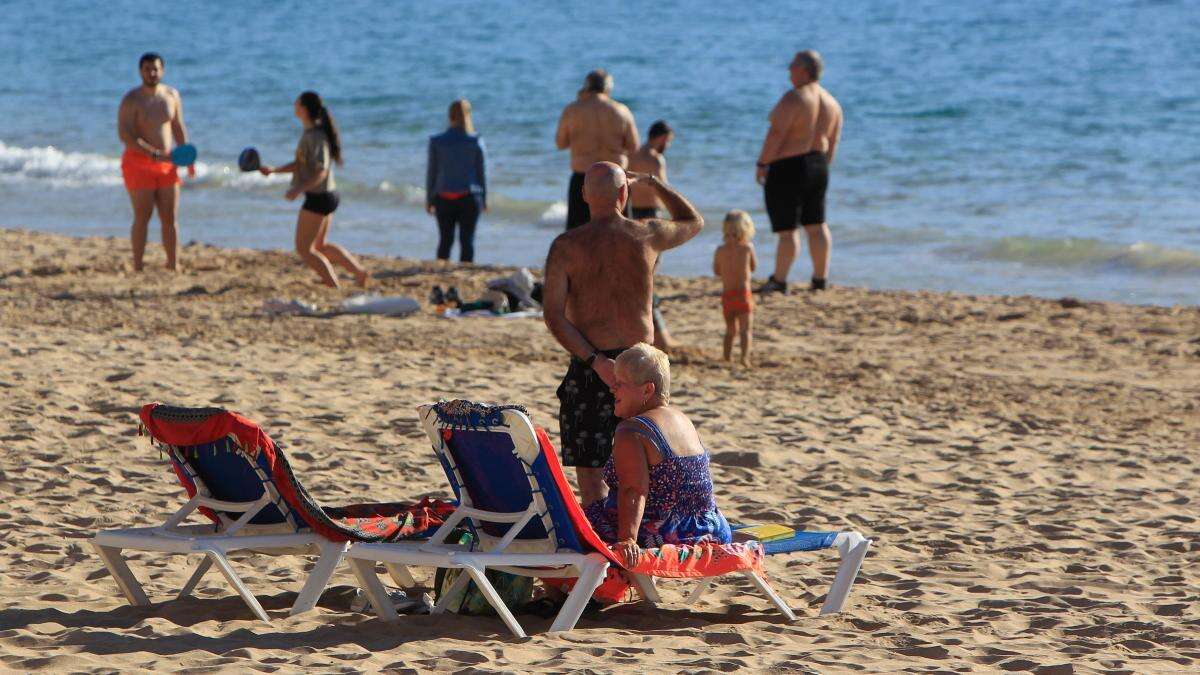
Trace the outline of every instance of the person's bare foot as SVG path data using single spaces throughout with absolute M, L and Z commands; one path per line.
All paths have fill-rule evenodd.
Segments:
M 739 364 L 743 367 L 748 369 L 753 367 L 749 359 L 744 357 L 739 360 Z

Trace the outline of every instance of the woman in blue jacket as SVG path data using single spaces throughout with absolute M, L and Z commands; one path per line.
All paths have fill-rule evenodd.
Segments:
M 431 137 L 429 143 L 426 189 L 426 210 L 436 215 L 439 231 L 437 259 L 448 260 L 457 228 L 459 233 L 461 262 L 473 263 L 475 228 L 481 212 L 487 211 L 485 144 L 474 132 L 469 101 L 460 98 L 449 106 L 449 127 L 445 132 Z

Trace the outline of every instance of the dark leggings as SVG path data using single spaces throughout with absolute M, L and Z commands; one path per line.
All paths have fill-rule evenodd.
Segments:
M 474 262 L 474 239 L 476 226 L 481 210 L 480 198 L 472 195 L 456 199 L 448 199 L 439 195 L 434 198 L 434 205 L 439 231 L 439 241 L 437 249 L 437 259 L 449 259 L 451 249 L 454 242 L 456 225 L 459 232 L 461 262 Z

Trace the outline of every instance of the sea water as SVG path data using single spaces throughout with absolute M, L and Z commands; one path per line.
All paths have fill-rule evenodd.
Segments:
M 774 243 L 753 172 L 770 108 L 788 87 L 787 65 L 796 49 L 816 48 L 827 60 L 823 85 L 843 103 L 846 125 L 831 176 L 828 216 L 834 239 L 832 283 L 875 287 L 1093 298 L 1157 304 L 1196 304 L 1200 299 L 1200 143 L 1194 139 L 1200 124 L 1200 3 L 1192 1 L 1034 2 L 695 3 L 663 1 L 654 3 L 508 2 L 480 3 L 5 3 L 0 38 L 0 225 L 85 235 L 126 235 L 132 213 L 120 179 L 116 113 L 122 94 L 139 83 L 136 60 L 143 51 L 165 56 L 165 82 L 181 90 L 190 137 L 200 150 L 197 178 L 185 183 L 180 210 L 181 238 L 228 246 L 289 248 L 298 204 L 283 201 L 287 177 L 240 174 L 234 161 L 243 147 L 256 146 L 269 164 L 289 161 L 300 132 L 291 104 L 305 88 L 321 92 L 342 128 L 346 164 L 336 175 L 343 199 L 330 236 L 357 252 L 432 258 L 437 228 L 422 207 L 427 138 L 445 128 L 447 104 L 467 96 L 489 151 L 491 210 L 479 225 L 477 262 L 538 266 L 564 220 L 569 158 L 553 146 L 556 122 L 590 68 L 605 67 L 615 76 L 615 97 L 630 106 L 641 132 L 661 117 L 678 130 L 668 156 L 670 181 L 701 209 L 709 225 L 697 239 L 665 256 L 662 269 L 672 274 L 707 275 L 725 211 L 738 207 L 752 212 L 763 276 L 773 263 Z M 810 261 L 802 252 L 791 278 L 806 280 Z

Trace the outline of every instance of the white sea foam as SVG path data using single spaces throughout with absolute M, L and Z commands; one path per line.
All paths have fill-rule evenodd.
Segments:
M 28 148 L 12 146 L 0 141 L 0 183 L 35 183 L 51 187 L 72 188 L 95 186 L 117 186 L 123 184 L 119 158 L 92 153 L 63 151 L 52 146 Z M 194 184 L 206 187 L 228 187 L 249 189 L 286 182 L 289 178 L 283 175 L 263 176 L 256 172 L 244 173 L 226 164 L 209 164 L 198 160 Z

